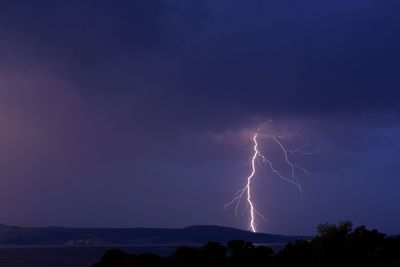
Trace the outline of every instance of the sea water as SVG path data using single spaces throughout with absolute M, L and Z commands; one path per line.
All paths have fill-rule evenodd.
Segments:
M 0 267 L 91 267 L 94 263 L 99 261 L 102 255 L 108 250 L 114 248 L 120 249 L 127 253 L 133 254 L 152 253 L 161 256 L 169 256 L 179 245 L 137 245 L 139 246 L 119 247 L 0 247 Z M 276 252 L 283 248 L 284 244 L 272 244 L 268 245 Z
M 169 256 L 176 248 L 176 246 L 170 245 L 165 245 L 161 246 L 145 246 L 123 247 L 24 247 L 0 248 L 0 266 L 3 267 L 91 267 L 95 262 L 99 261 L 104 252 L 112 248 L 118 248 L 128 253 L 134 254 L 149 253 L 153 253 L 162 256 Z

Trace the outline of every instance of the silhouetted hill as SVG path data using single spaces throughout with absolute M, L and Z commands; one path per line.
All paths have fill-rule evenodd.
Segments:
M 254 243 L 271 244 L 286 243 L 298 239 L 303 239 L 306 237 L 298 236 L 289 236 L 259 233 L 254 233 L 247 231 L 232 228 L 217 226 L 192 226 L 181 229 L 147 228 L 71 228 L 55 227 L 29 228 L 0 225 L 0 246 L 97 246 L 120 245 L 159 244 L 201 244 L 211 240 L 218 242 L 224 243 L 230 240 L 246 240 Z

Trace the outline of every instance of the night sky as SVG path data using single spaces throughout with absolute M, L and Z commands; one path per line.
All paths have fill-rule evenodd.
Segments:
M 182 227 L 198 224 L 213 224 L 248 229 L 247 207 L 242 204 L 236 217 L 234 210 L 222 208 L 243 185 L 250 170 L 249 160 L 252 154 L 252 135 L 259 127 L 264 135 L 290 135 L 283 141 L 289 149 L 321 150 L 313 155 L 293 155 L 292 159 L 308 169 L 313 176 L 297 174 L 303 186 L 303 201 L 293 186 L 280 180 L 260 164 L 254 182 L 254 192 L 257 208 L 269 221 L 258 220 L 259 231 L 288 234 L 312 234 L 319 223 L 348 219 L 388 233 L 400 233 L 400 163 L 400 4 L 399 0 L 273 1 L 265 0 L 243 1 L 234 0 L 184 1 L 171 0 L 113 1 L 0 0 L 0 223 L 23 226 L 121 227 Z M 260 148 L 285 174 L 289 171 L 282 162 L 282 154 L 268 138 L 260 138 Z

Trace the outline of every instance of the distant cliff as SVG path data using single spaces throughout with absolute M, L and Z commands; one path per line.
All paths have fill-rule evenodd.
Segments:
M 299 236 L 289 236 L 250 232 L 227 227 L 215 226 L 193 226 L 181 229 L 145 228 L 70 228 L 57 227 L 28 228 L 0 225 L 0 246 L 100 246 L 119 245 L 124 246 L 128 245 L 161 244 L 202 244 L 210 240 L 223 243 L 233 240 L 246 240 L 254 243 L 267 244 L 275 244 L 284 243 L 298 239 L 305 239 L 305 237 Z

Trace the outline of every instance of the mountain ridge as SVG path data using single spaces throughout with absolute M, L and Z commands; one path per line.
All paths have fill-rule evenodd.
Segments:
M 141 245 L 178 244 L 201 244 L 210 241 L 225 243 L 231 240 L 244 240 L 256 243 L 272 244 L 285 243 L 296 240 L 309 238 L 305 236 L 292 236 L 264 233 L 256 233 L 229 227 L 214 225 L 194 225 L 182 228 L 148 228 L 144 227 L 124 228 L 75 228 L 51 226 L 49 227 L 22 227 L 0 224 L 0 246 L 105 246 L 109 245 L 118 246 Z

